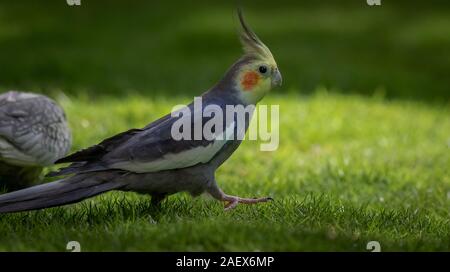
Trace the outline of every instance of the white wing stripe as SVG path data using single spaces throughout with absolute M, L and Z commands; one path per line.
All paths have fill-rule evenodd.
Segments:
M 214 157 L 231 137 L 234 134 L 235 122 L 232 122 L 225 130 L 225 137 L 223 137 L 223 132 L 215 137 L 217 140 L 206 146 L 201 146 L 178 153 L 174 154 L 172 153 L 164 155 L 161 159 L 149 162 L 141 162 L 133 161 L 121 162 L 113 164 L 109 167 L 113 168 L 125 170 L 137 173 L 145 173 L 190 167 L 199 163 L 207 163 Z

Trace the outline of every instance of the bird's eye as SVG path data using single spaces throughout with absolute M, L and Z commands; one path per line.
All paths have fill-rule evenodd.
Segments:
M 259 71 L 261 74 L 265 74 L 267 71 L 267 67 L 263 65 L 259 67 Z

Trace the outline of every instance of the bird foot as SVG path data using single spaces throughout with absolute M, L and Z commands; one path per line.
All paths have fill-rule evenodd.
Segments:
M 270 201 L 274 199 L 270 197 L 254 198 L 243 198 L 235 196 L 227 196 L 223 198 L 223 201 L 227 202 L 226 206 L 225 204 L 225 211 L 228 211 L 234 209 L 239 203 L 246 204 L 255 204 Z
M 155 194 L 151 196 L 151 205 L 154 207 L 161 208 L 161 204 L 164 200 L 166 197 L 166 195 L 162 194 Z

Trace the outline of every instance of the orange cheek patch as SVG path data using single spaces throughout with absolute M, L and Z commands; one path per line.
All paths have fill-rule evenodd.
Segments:
M 254 86 L 258 83 L 259 79 L 259 75 L 255 72 L 254 71 L 250 71 L 245 73 L 241 81 L 241 83 L 243 87 L 244 90 L 248 91 L 252 90 Z

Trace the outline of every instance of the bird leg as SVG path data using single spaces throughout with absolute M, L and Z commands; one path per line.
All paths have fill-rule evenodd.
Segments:
M 226 202 L 225 206 L 225 210 L 230 210 L 235 208 L 239 203 L 246 204 L 253 204 L 265 202 L 272 200 L 274 200 L 270 197 L 252 198 L 244 198 L 225 194 L 217 185 L 214 181 L 214 184 L 207 190 L 209 194 L 218 200 Z
M 166 198 L 166 194 L 152 194 L 151 197 L 151 205 L 156 207 L 160 207 L 161 202 Z

